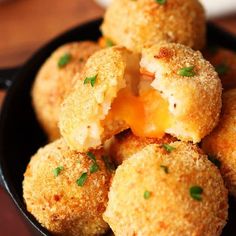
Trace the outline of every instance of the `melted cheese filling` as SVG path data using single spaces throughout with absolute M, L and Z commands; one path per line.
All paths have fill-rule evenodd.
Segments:
M 141 137 L 146 137 L 161 138 L 164 134 L 166 129 L 171 126 L 172 118 L 168 108 L 169 106 L 168 102 L 161 96 L 159 92 L 148 85 L 146 85 L 144 80 L 144 86 L 142 86 L 142 82 L 140 83 L 141 87 L 139 90 L 139 95 L 137 96 L 133 95 L 131 91 L 127 88 L 121 90 L 118 95 L 114 100 L 111 106 L 109 113 L 104 120 L 106 123 L 107 119 L 117 120 L 117 119 L 125 121 L 129 126 L 134 134 Z

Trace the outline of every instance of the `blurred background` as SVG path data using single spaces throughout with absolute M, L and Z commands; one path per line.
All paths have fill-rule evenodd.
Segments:
M 13 67 L 22 65 L 28 59 L 32 53 L 49 40 L 66 30 L 82 23 L 102 16 L 105 9 L 98 4 L 105 6 L 109 4 L 110 0 L 96 0 L 96 2 L 92 0 L 4 0 L 0 0 L 0 69 Z M 0 188 L 0 236 L 28 236 L 32 235 L 25 224 L 24 220 L 12 202 L 10 198 L 2 188 Z M 207 9 L 208 19 L 236 35 L 236 0 L 201 0 Z M 0 101 L 4 94 L 0 92 Z

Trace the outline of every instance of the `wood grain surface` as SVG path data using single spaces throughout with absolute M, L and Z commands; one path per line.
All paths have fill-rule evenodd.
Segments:
M 102 16 L 104 10 L 99 7 L 91 0 L 38 0 L 10 0 L 0 4 L 0 60 L 0 68 L 12 67 L 17 65 L 21 65 L 34 51 L 50 39 L 51 39 L 60 33 L 83 22 Z M 0 236 L 28 236 L 32 235 L 26 225 L 23 219 L 10 198 L 2 188 L 0 188 Z M 236 34 L 236 14 L 234 15 L 214 20 L 215 23 Z M 0 91 L 0 103 L 4 96 L 4 92 Z

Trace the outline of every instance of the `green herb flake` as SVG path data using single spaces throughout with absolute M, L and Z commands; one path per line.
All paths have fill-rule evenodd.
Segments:
M 202 196 L 203 190 L 200 186 L 192 186 L 189 191 L 190 195 L 193 199 L 197 201 L 201 201 L 202 200 Z
M 215 65 L 215 69 L 219 76 L 220 75 L 225 75 L 229 70 L 229 68 L 227 64 L 223 63 L 220 64 L 219 63 L 216 67 Z
M 220 160 L 219 160 L 214 156 L 210 156 L 209 154 L 208 158 L 210 162 L 211 161 L 213 164 L 219 168 L 221 167 L 221 163 Z
M 161 5 L 163 5 L 168 1 L 166 0 L 155 0 L 155 2 Z
M 171 152 L 176 149 L 175 147 L 171 146 L 168 144 L 163 144 L 162 146 L 166 151 L 170 153 Z
M 90 167 L 90 173 L 94 173 L 98 171 L 99 170 L 99 166 L 98 166 L 97 162 L 94 162 Z
M 95 162 L 96 160 L 96 156 L 91 152 L 87 152 L 87 156 L 92 160 Z
M 58 166 L 60 167 L 55 168 L 53 171 L 54 176 L 57 177 L 63 169 L 63 166 Z
M 151 196 L 151 192 L 149 191 L 145 191 L 143 197 L 144 195 L 144 199 L 146 199 L 146 200 L 150 198 Z
M 189 66 L 191 67 L 186 67 L 182 68 L 178 71 L 178 75 L 180 75 L 186 77 L 193 77 L 195 74 L 194 70 L 194 66 Z
M 169 172 L 169 170 L 167 166 L 161 165 L 160 166 L 164 171 L 167 175 Z
M 66 53 L 62 56 L 61 56 L 58 62 L 58 67 L 61 68 L 65 67 L 71 60 L 72 58 L 71 54 L 67 53 Z
M 97 77 L 97 75 L 95 75 L 91 77 L 86 77 L 85 81 L 84 79 L 84 84 L 86 84 L 90 83 L 92 87 L 94 87 Z
M 106 39 L 106 47 L 111 47 L 115 45 L 110 39 Z
M 86 181 L 88 176 L 87 172 L 84 172 L 76 182 L 78 186 L 82 187 Z
M 102 156 L 103 162 L 104 160 L 105 165 L 108 170 L 113 171 L 116 169 L 114 163 L 109 160 L 111 159 L 107 156 Z

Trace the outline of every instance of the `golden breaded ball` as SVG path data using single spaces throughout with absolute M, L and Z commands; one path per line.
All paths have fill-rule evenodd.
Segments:
M 162 236 L 173 236 L 177 235 L 186 236 L 190 235 L 213 236 L 219 236 L 226 222 L 228 213 L 227 191 L 224 185 L 223 180 L 217 167 L 207 159 L 206 155 L 202 154 L 201 150 L 194 145 L 182 142 L 175 142 L 170 144 L 171 150 L 167 151 L 158 145 L 154 144 L 150 144 L 123 162 L 116 171 L 110 188 L 108 205 L 103 215 L 104 220 L 108 223 L 116 235 L 122 235 L 131 236 L 135 235 Z
M 223 177 L 225 181 L 227 187 L 232 195 L 236 198 L 236 89 L 227 91 L 223 95 L 223 104 L 221 117 L 218 126 L 214 129 L 212 133 L 203 139 L 202 143 L 202 147 L 207 154 L 212 158 L 218 160 L 220 166 L 220 170 Z
M 142 149 L 149 144 L 168 144 L 172 142 L 177 140 L 175 138 L 170 136 L 171 135 L 166 135 L 161 138 L 147 138 L 135 136 L 131 131 L 132 130 L 126 130 L 116 135 L 109 146 L 108 149 L 109 154 L 116 165 L 120 165 L 123 161 L 127 159 L 134 154 Z
M 191 47 L 195 49 L 200 49 L 204 47 L 205 43 L 205 38 L 206 26 L 204 9 L 198 0 L 174 0 L 160 1 L 162 4 L 154 0 L 114 0 L 108 8 L 105 15 L 103 24 L 101 25 L 102 34 L 116 44 L 125 46 L 132 51 L 140 52 L 144 46 L 150 46 L 162 41 L 180 43 Z
M 183 141 L 192 141 L 195 143 L 201 141 L 202 138 L 211 132 L 218 122 L 221 109 L 222 102 L 221 100 L 222 88 L 220 80 L 214 68 L 209 62 L 204 59 L 199 51 L 195 51 L 190 48 L 180 44 L 168 43 L 163 43 L 144 49 L 142 54 L 141 67 L 142 68 L 149 73 L 153 74 L 154 79 L 151 84 L 169 103 L 169 108 L 172 118 L 172 124 L 164 131 Z
M 62 103 L 60 115 L 59 125 L 61 133 L 71 148 L 80 151 L 85 151 L 89 148 L 94 148 L 102 144 L 105 140 L 122 131 L 128 128 L 127 124 L 120 119 L 107 122 L 104 121 L 111 107 L 112 102 L 120 90 L 128 85 L 129 75 L 129 70 L 131 74 L 134 66 L 138 67 L 139 57 L 131 53 L 123 47 L 114 47 L 101 50 L 89 58 L 82 73 L 75 76 L 77 81 L 73 89 Z
M 111 173 L 106 167 L 101 157 L 103 154 L 103 150 L 95 150 L 89 153 L 84 154 L 70 150 L 62 139 L 60 139 L 40 149 L 32 158 L 28 166 L 24 175 L 23 188 L 23 195 L 28 211 L 46 228 L 54 234 L 58 235 L 75 236 L 79 235 L 83 236 L 94 235 L 104 234 L 109 228 L 102 218 L 107 202 L 107 196 L 110 184 L 110 179 Z
M 33 86 L 32 93 L 33 105 L 38 119 L 42 127 L 45 131 L 50 141 L 54 140 L 60 137 L 58 125 L 58 118 L 59 114 L 60 106 L 64 98 L 67 93 L 71 88 L 74 82 L 73 78 L 75 74 L 81 71 L 85 63 L 90 55 L 99 50 L 99 47 L 96 43 L 88 41 L 83 42 L 75 42 L 66 44 L 57 49 L 47 60 L 43 65 L 39 71 L 36 77 L 35 82 Z
M 203 52 L 204 57 L 213 65 L 218 73 L 221 80 L 223 89 L 226 90 L 236 88 L 236 53 L 232 51 L 222 48 L 211 48 Z

